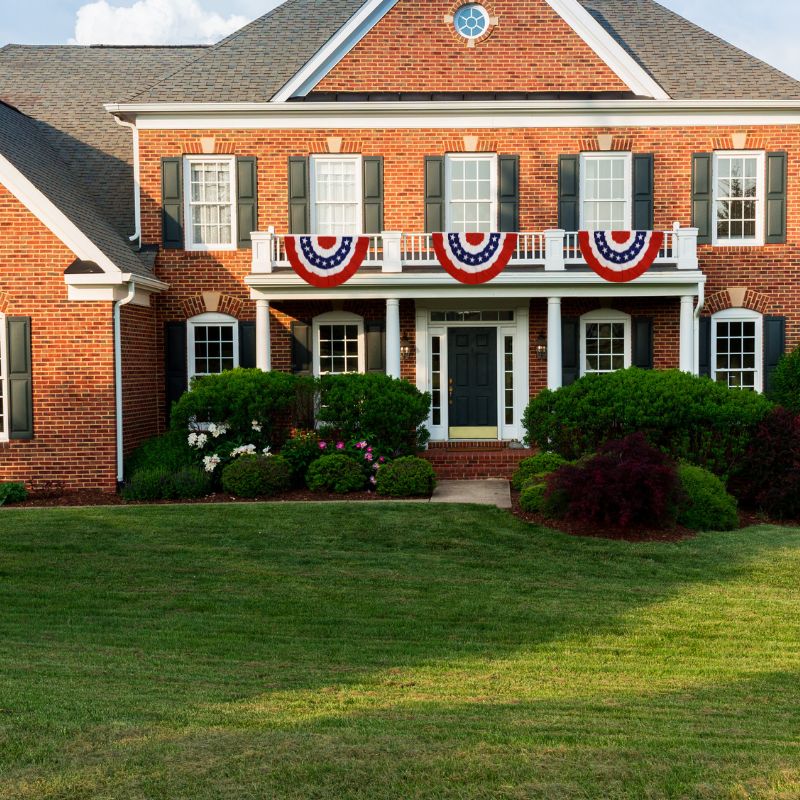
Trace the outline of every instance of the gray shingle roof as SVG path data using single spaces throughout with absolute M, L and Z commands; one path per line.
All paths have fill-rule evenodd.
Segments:
M 123 238 L 100 213 L 88 197 L 79 180 L 59 154 L 46 134 L 37 123 L 4 103 L 0 103 L 0 153 L 18 170 L 90 239 L 120 270 L 142 276 L 152 276 L 151 272 L 128 245 Z

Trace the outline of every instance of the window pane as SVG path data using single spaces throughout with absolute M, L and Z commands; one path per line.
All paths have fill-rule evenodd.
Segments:
M 341 374 L 351 372 L 357 372 L 359 368 L 359 325 L 352 325 L 339 324 L 335 325 L 320 325 L 319 332 L 320 374 Z
M 492 179 L 492 161 L 486 158 L 462 159 L 450 160 L 450 180 L 447 189 L 450 217 L 450 227 L 457 232 L 491 232 L 495 226 L 492 211 L 493 204 Z
M 715 335 L 716 357 L 714 363 L 716 381 L 726 385 L 730 388 L 754 390 L 756 386 L 756 337 L 757 323 L 751 320 L 746 321 L 715 321 Z
M 191 163 L 190 181 L 191 185 L 190 198 L 193 243 L 200 245 L 232 245 L 232 167 L 231 162 L 204 161 Z
M 194 325 L 195 352 L 195 366 L 194 371 L 195 375 L 215 374 L 235 368 L 234 326 L 230 324 L 222 324 L 218 325 Z
M 583 370 L 587 373 L 603 373 L 623 369 L 625 365 L 625 351 L 626 323 L 619 322 L 599 322 L 584 324 L 584 344 L 586 356 Z

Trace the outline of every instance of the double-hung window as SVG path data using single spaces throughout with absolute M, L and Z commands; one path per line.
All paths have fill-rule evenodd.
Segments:
M 632 226 L 632 153 L 585 153 L 581 155 L 580 174 L 580 229 L 585 230 L 630 230 Z
M 186 212 L 187 249 L 197 251 L 220 250 L 231 250 L 236 248 L 236 165 L 234 156 L 188 156 L 185 160 L 184 169 Z
M 342 312 L 333 312 L 315 317 L 313 324 L 315 375 L 332 375 L 361 372 L 365 370 L 364 326 L 362 318 L 354 314 Z
M 743 309 L 731 309 L 715 314 L 712 318 L 712 379 L 729 387 L 758 391 L 762 391 L 763 383 L 763 318 L 759 313 Z
M 714 212 L 713 243 L 720 245 L 760 245 L 764 243 L 764 194 L 765 152 L 752 152 L 734 151 L 730 152 L 715 152 L 714 157 Z
M 6 321 L 4 316 L 0 313 L 0 442 L 9 440 L 8 409 L 7 349 L 6 346 Z
M 581 319 L 581 375 L 609 373 L 630 367 L 632 362 L 631 329 L 631 319 L 628 315 L 611 310 L 601 310 L 585 314 Z
M 362 161 L 360 156 L 340 156 L 313 156 L 310 161 L 311 205 L 311 226 L 315 234 L 326 236 L 356 235 L 361 233 L 363 228 L 363 218 Z
M 206 313 L 190 319 L 187 326 L 188 343 L 188 371 L 189 383 L 195 377 L 219 373 L 237 368 L 239 364 L 239 350 L 238 321 L 227 315 L 216 313 Z
M 445 167 L 446 189 L 446 229 L 452 232 L 465 233 L 476 232 L 486 233 L 496 230 L 498 214 L 497 205 L 497 156 L 493 154 L 454 154 L 446 156 Z

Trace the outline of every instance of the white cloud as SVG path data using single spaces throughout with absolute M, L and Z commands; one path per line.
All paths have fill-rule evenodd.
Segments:
M 100 44 L 121 45 L 211 44 L 218 41 L 249 22 L 247 17 L 236 15 L 225 16 L 205 10 L 197 0 L 138 0 L 131 5 L 121 7 L 112 5 L 106 0 L 98 0 L 84 5 L 77 11 L 74 37 L 70 43 L 82 45 Z

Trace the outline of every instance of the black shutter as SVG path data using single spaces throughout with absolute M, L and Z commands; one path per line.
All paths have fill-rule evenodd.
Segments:
M 558 220 L 559 228 L 569 232 L 579 230 L 580 221 L 579 206 L 580 199 L 579 168 L 580 157 L 576 155 L 563 155 L 559 157 L 558 176 L 559 183 L 558 187 L 559 197 Z
M 653 352 L 653 321 L 651 318 L 635 317 L 632 322 L 633 330 L 633 349 L 632 358 L 633 366 L 643 369 L 653 370 L 654 361 Z
M 692 226 L 698 229 L 698 244 L 709 244 L 712 240 L 712 214 L 713 208 L 712 185 L 712 155 L 707 153 L 693 154 L 692 173 Z
M 384 321 L 366 321 L 365 326 L 366 348 L 366 372 L 372 372 L 385 373 L 386 369 L 386 327 Z
M 711 335 L 712 321 L 710 317 L 706 316 L 700 318 L 699 323 L 699 362 L 698 367 L 699 375 L 705 377 L 711 378 Z
M 172 406 L 188 389 L 187 338 L 187 326 L 185 322 L 167 322 L 165 326 L 165 389 L 167 421 L 169 421 Z
M 519 168 L 520 160 L 518 155 L 500 155 L 498 161 L 499 178 L 498 183 L 498 232 L 516 232 L 520 230 L 519 219 Z
M 304 375 L 311 375 L 313 371 L 312 354 L 312 330 L 311 326 L 305 323 L 296 322 L 291 324 L 292 348 L 292 369 L 295 374 Z
M 251 233 L 258 230 L 258 221 L 257 198 L 258 193 L 257 182 L 257 159 L 253 157 L 238 157 L 237 162 L 237 211 L 238 247 L 242 249 L 252 248 Z
M 769 316 L 764 318 L 764 390 L 766 394 L 771 394 L 773 387 L 773 380 L 775 371 L 786 350 L 786 317 Z
M 239 322 L 239 367 L 253 370 L 257 365 L 256 342 L 256 323 L 247 321 L 249 322 Z
M 765 240 L 767 244 L 774 244 L 785 243 L 787 239 L 787 153 L 783 152 L 767 153 L 766 178 L 766 233 Z
M 184 248 L 182 158 L 162 158 L 162 242 L 165 249 L 180 249 Z
M 363 157 L 363 230 L 364 234 L 374 234 L 383 232 L 384 218 L 384 166 L 382 157 Z
M 577 381 L 580 375 L 580 323 L 578 319 L 562 318 L 562 386 L 568 386 Z
M 291 234 L 310 234 L 310 202 L 309 179 L 309 159 L 305 157 L 290 157 L 288 169 L 289 199 L 289 229 Z
M 11 317 L 6 320 L 7 334 L 7 368 L 9 395 L 8 402 L 9 417 L 8 426 L 9 438 L 16 440 L 33 438 L 33 403 L 31 341 L 31 319 L 27 317 Z
M 425 231 L 429 233 L 434 232 L 443 232 L 445 228 L 445 180 L 444 157 L 438 157 L 430 156 L 425 158 Z
M 633 230 L 654 230 L 654 156 L 650 154 L 635 154 L 633 158 Z

